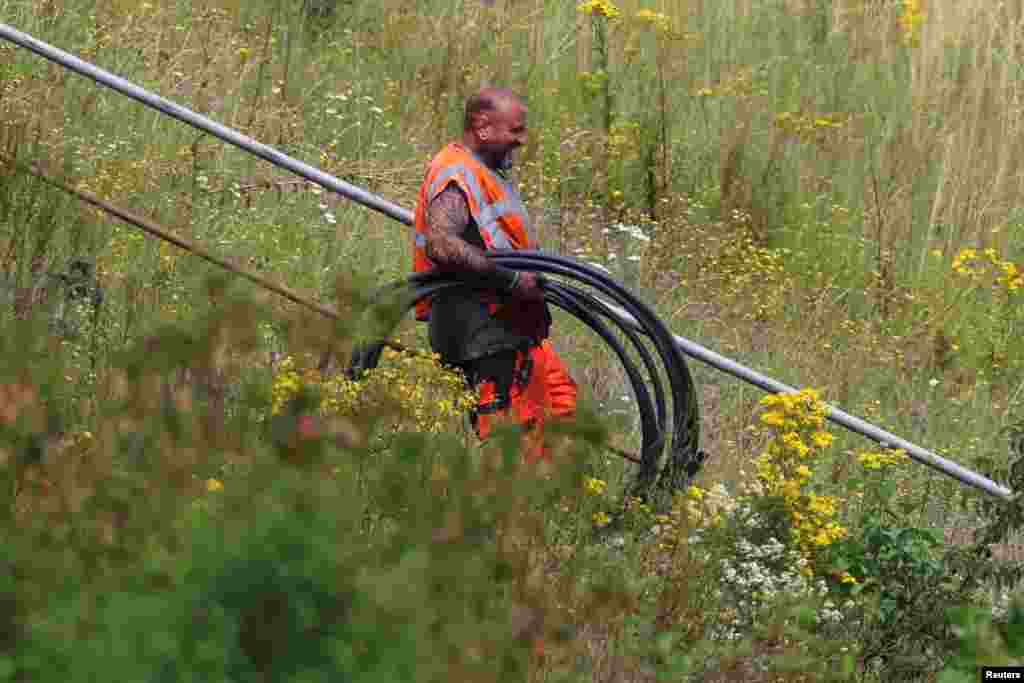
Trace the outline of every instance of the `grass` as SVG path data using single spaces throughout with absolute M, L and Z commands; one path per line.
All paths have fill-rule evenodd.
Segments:
M 819 387 L 824 399 L 969 467 L 998 472 L 1010 462 L 1004 430 L 1019 422 L 1023 383 L 1017 291 L 1000 284 L 992 262 L 984 273 L 957 274 L 952 261 L 964 248 L 994 249 L 1000 262 L 1021 262 L 1019 130 L 1018 16 L 985 3 L 759 0 L 742 2 L 620 1 L 615 19 L 585 14 L 569 2 L 436 0 L 421 4 L 324 2 L 322 12 L 279 1 L 165 2 L 0 0 L 0 16 L 14 26 L 411 209 L 427 159 L 458 132 L 464 98 L 486 82 L 509 85 L 529 99 L 531 138 L 516 171 L 545 248 L 604 265 L 656 306 L 671 329 L 791 385 Z M 412 257 L 407 231 L 387 219 L 300 183 L 280 170 L 5 44 L 0 47 L 0 142 L 102 196 L 149 216 L 319 299 L 331 300 L 338 279 L 384 283 L 406 276 Z M 88 309 L 75 314 L 82 333 L 57 349 L 72 381 L 61 394 L 73 414 L 65 433 L 99 432 L 105 407 L 117 394 L 120 353 L 168 324 L 196 327 L 216 308 L 206 295 L 211 269 L 24 178 L 5 175 L 0 204 L 0 253 L 10 305 L 1 314 L 6 330 L 57 314 L 43 303 L 44 284 L 77 257 L 95 264 L 105 295 L 102 319 L 90 328 Z M 620 680 L 645 668 L 628 650 L 656 622 L 681 642 L 699 641 L 698 607 L 717 610 L 714 572 L 702 581 L 692 556 L 656 571 L 658 553 L 631 536 L 626 554 L 610 554 L 587 543 L 596 502 L 572 504 L 539 553 L 565 554 L 587 572 L 616 571 L 652 583 L 636 590 L 662 596 L 630 611 L 636 627 L 586 625 L 594 680 Z M 698 482 L 709 491 L 719 481 L 733 499 L 755 478 L 753 461 L 775 437 L 757 429 L 759 391 L 694 362 L 703 422 L 703 448 L 714 455 Z M 941 532 L 979 526 L 993 514 L 978 497 L 918 465 L 891 476 L 902 525 Z M 835 431 L 835 442 L 815 464 L 815 485 L 848 502 L 840 515 L 855 533 L 868 534 L 854 482 L 865 477 L 852 454 L 869 446 L 861 437 Z M 591 398 L 613 409 L 625 385 L 610 356 L 566 319 L 557 320 L 557 339 Z M 269 373 L 271 353 L 293 353 L 295 324 L 268 316 L 246 360 L 250 374 Z M 750 678 L 751 653 L 732 663 L 718 654 L 708 658 L 724 677 Z M 752 627 L 743 634 L 764 657 L 788 650 Z M 619 466 L 599 463 L 588 474 L 616 484 Z M 266 305 L 287 321 L 294 307 L 267 300 Z M 423 346 L 424 333 L 408 324 L 401 335 Z M 233 389 L 222 398 L 230 412 L 244 392 Z M 691 587 L 672 594 L 667 577 Z M 224 347 L 212 366 L 235 354 Z M 867 625 L 853 641 L 870 642 Z M 631 443 L 628 423 L 617 437 Z

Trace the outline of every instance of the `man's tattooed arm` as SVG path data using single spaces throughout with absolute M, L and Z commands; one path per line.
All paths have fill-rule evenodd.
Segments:
M 481 276 L 491 279 L 496 276 L 496 265 L 478 248 L 468 242 L 462 237 L 470 223 L 469 207 L 465 196 L 457 185 L 450 184 L 430 202 L 427 212 L 427 228 L 425 232 L 425 251 L 428 258 L 443 269 Z

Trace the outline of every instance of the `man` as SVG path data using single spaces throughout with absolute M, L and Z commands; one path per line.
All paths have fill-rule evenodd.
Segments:
M 548 340 L 551 318 L 536 274 L 505 269 L 484 256 L 485 249 L 536 249 L 526 210 L 513 183 L 505 177 L 515 152 L 527 140 L 526 107 L 511 91 L 488 87 L 467 101 L 462 141 L 446 145 L 430 163 L 416 204 L 414 270 L 418 273 L 435 267 L 484 287 L 437 294 L 417 305 L 417 319 L 429 322 L 430 344 L 446 364 L 460 368 L 480 393 L 480 402 L 471 416 L 478 437 L 487 439 L 497 417 L 509 416 L 528 429 L 527 461 L 549 456 L 542 445 L 544 419 L 551 416 L 566 417 L 575 412 L 577 387 Z

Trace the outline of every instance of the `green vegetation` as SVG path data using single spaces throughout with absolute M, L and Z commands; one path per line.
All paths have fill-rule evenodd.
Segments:
M 514 430 L 483 448 L 460 417 L 466 389 L 425 357 L 394 354 L 358 385 L 335 373 L 363 326 L 367 291 L 408 274 L 412 250 L 406 229 L 10 45 L 0 45 L 0 149 L 174 229 L 343 312 L 341 322 L 323 321 L 2 165 L 0 212 L 0 527 L 7 547 L 0 565 L 0 681 L 629 680 L 975 680 L 977 664 L 1020 664 L 1024 612 L 1017 598 L 1019 508 L 1001 506 L 897 454 L 827 426 L 825 400 L 1018 489 L 1024 352 L 1020 334 L 1024 263 L 1019 9 L 1006 3 L 900 0 L 446 0 L 358 2 L 354 0 L 0 0 L 3 21 L 411 209 L 426 160 L 459 130 L 464 98 L 484 84 L 507 84 L 529 100 L 531 141 L 517 160 L 518 176 L 545 248 L 600 264 L 655 305 L 671 329 L 805 391 L 774 399 L 696 364 L 707 464 L 694 485 L 668 501 L 621 500 L 623 467 L 603 446 L 637 447 L 627 385 L 608 349 L 570 320 L 556 319 L 556 336 L 588 398 L 579 420 L 558 436 L 556 469 L 520 466 Z M 408 347 L 425 348 L 424 332 L 406 319 L 393 335 Z M 625 507 L 622 529 L 601 531 Z

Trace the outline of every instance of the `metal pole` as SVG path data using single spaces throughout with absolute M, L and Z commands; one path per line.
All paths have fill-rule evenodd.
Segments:
M 206 117 L 154 94 L 124 79 L 4 24 L 0 24 L 0 37 L 14 43 L 161 112 L 193 126 L 255 155 L 273 164 L 287 169 L 302 177 L 407 225 L 413 225 L 413 214 L 407 210 L 309 165 L 295 159 Z
M 110 203 L 89 192 L 76 188 L 53 177 L 35 167 L 20 163 L 0 153 L 0 162 L 6 163 L 86 202 L 141 229 L 146 233 L 170 243 L 203 259 L 225 270 L 245 278 L 266 289 L 329 318 L 339 320 L 339 315 L 335 310 L 311 300 L 268 278 L 250 271 L 227 259 L 218 256 L 201 245 L 175 234 L 153 221 Z
M 90 78 L 144 104 L 213 135 L 272 163 L 289 170 L 313 182 L 407 225 L 413 225 L 413 213 L 375 195 L 286 155 L 203 116 L 160 97 L 108 72 L 6 25 L 0 23 L 0 37 L 30 50 L 43 57 Z M 917 461 L 1003 500 L 1011 500 L 1016 496 L 1012 491 L 983 476 L 836 408 L 829 406 L 828 420 L 880 443 L 883 447 L 900 448 Z M 675 341 L 682 352 L 771 393 L 792 393 L 796 389 L 770 378 L 680 336 L 675 336 Z M 623 309 L 605 302 L 627 324 L 639 329 L 638 322 Z
M 1012 491 L 977 473 L 914 444 L 874 425 L 832 406 L 828 406 L 827 419 L 848 429 L 874 440 L 884 447 L 902 449 L 913 459 L 994 496 L 1009 501 L 1015 496 Z M 766 376 L 678 335 L 674 335 L 674 339 L 680 350 L 688 355 L 771 393 L 794 393 L 797 389 Z M 613 304 L 602 299 L 603 303 L 615 312 L 624 322 L 640 332 L 641 326 L 628 312 Z

